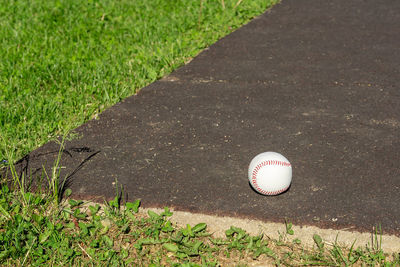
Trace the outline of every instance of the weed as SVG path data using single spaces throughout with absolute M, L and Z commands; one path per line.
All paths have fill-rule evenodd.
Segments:
M 292 226 L 292 223 L 286 221 L 288 220 L 285 220 L 286 232 L 286 233 L 290 235 L 294 235 L 294 230 L 292 228 L 293 224 Z
M 27 193 L 24 200 L 4 183 L 2 182 L 0 200 L 1 213 L 0 228 L 0 263 L 5 265 L 95 265 L 200 266 L 213 266 L 237 264 L 248 264 L 252 262 L 259 262 L 277 265 L 324 265 L 335 266 L 359 264 L 372 265 L 379 264 L 388 266 L 400 263 L 398 254 L 389 262 L 382 250 L 370 247 L 354 249 L 354 243 L 349 250 L 339 246 L 336 241 L 330 249 L 320 236 L 314 235 L 317 251 L 308 250 L 296 243 L 287 243 L 277 246 L 275 241 L 261 235 L 252 236 L 242 229 L 232 226 L 225 232 L 226 238 L 213 238 L 205 223 L 180 227 L 169 220 L 173 213 L 166 207 L 160 214 L 148 209 L 147 215 L 139 213 L 140 201 L 122 203 L 118 201 L 118 190 L 116 197 L 103 205 L 86 203 L 85 201 L 70 199 L 59 204 L 48 200 L 53 198 L 52 194 L 41 194 Z M 22 204 L 25 199 L 29 200 L 28 205 Z

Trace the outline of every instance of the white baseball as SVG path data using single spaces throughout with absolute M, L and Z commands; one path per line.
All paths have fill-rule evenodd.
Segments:
M 276 195 L 281 193 L 287 190 L 291 184 L 292 176 L 292 168 L 290 162 L 282 155 L 278 153 L 274 152 L 264 152 L 254 157 L 250 163 L 248 172 L 248 176 L 250 183 L 255 190 L 260 193 L 264 195 Z

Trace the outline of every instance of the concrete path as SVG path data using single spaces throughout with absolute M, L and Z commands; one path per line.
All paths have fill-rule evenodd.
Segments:
M 91 121 L 77 129 L 80 139 L 67 142 L 62 161 L 62 176 L 69 175 L 68 183 L 76 197 L 97 200 L 115 197 L 115 179 L 124 189 L 122 194 L 130 200 L 140 198 L 144 207 L 172 207 L 178 210 L 241 218 L 250 218 L 270 222 L 282 222 L 286 219 L 296 224 L 317 226 L 323 228 L 350 229 L 369 232 L 380 223 L 385 233 L 400 235 L 400 1 L 396 0 L 338 0 L 332 1 L 310 0 L 284 0 L 280 4 L 209 48 L 187 65 L 161 80 L 154 83 L 101 114 L 98 120 Z M 247 173 L 248 164 L 254 156 L 263 151 L 275 151 L 287 156 L 293 167 L 293 179 L 291 188 L 280 196 L 268 197 L 255 193 L 248 184 Z M 49 168 L 57 154 L 58 144 L 50 143 L 33 152 L 19 163 L 27 171 L 38 174 L 43 163 Z

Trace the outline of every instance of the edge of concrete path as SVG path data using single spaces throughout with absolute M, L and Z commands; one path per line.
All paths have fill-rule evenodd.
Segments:
M 293 235 L 286 234 L 286 224 L 282 223 L 263 221 L 255 219 L 212 215 L 177 210 L 172 207 L 168 208 L 173 214 L 168 219 L 173 223 L 180 227 L 184 227 L 188 224 L 193 226 L 199 223 L 206 223 L 208 231 L 216 238 L 224 238 L 226 229 L 227 230 L 232 226 L 241 228 L 251 235 L 256 235 L 263 234 L 265 237 L 277 240 L 283 237 L 284 241 L 291 242 L 296 239 L 299 239 L 304 247 L 311 249 L 316 247 L 313 238 L 314 233 L 319 235 L 327 246 L 331 247 L 335 244 L 347 248 L 354 247 L 355 249 L 360 247 L 365 248 L 365 247 L 372 248 L 377 246 L 382 249 L 384 253 L 400 253 L 400 238 L 394 235 L 384 234 L 380 234 L 376 235 L 372 228 L 370 232 L 360 232 L 346 228 L 342 229 L 320 228 L 316 226 L 306 225 L 292 225 Z M 140 207 L 138 214 L 146 217 L 149 210 L 160 214 L 165 211 L 164 208 L 146 207 Z M 86 208 L 95 203 L 100 205 L 104 209 L 104 204 L 94 201 L 86 200 L 84 206 Z
M 198 213 L 194 213 L 175 210 L 171 208 L 173 214 L 170 218 L 171 222 L 175 223 L 180 226 L 185 226 L 186 224 L 195 225 L 199 223 L 206 223 L 209 231 L 216 237 L 225 237 L 225 231 L 231 226 L 239 227 L 252 235 L 257 235 L 261 233 L 270 238 L 278 240 L 281 235 L 285 235 L 288 241 L 290 242 L 297 238 L 300 240 L 305 247 L 311 248 L 315 246 L 313 235 L 318 234 L 326 244 L 332 246 L 336 243 L 342 246 L 349 248 L 354 244 L 354 248 L 376 245 L 375 233 L 363 233 L 355 231 L 349 231 L 345 229 L 340 230 L 319 228 L 315 226 L 301 226 L 293 225 L 294 235 L 286 235 L 286 225 L 283 223 L 276 223 L 250 219 L 238 218 L 226 216 L 215 216 Z M 400 237 L 392 235 L 378 234 L 378 240 L 382 249 L 385 253 L 400 253 Z M 155 208 L 140 208 L 139 213 L 145 214 L 149 209 L 159 214 L 165 209 Z

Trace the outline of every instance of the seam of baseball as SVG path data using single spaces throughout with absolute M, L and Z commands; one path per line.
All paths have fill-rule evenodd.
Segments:
M 260 169 L 265 166 L 276 165 L 287 167 L 291 167 L 291 164 L 288 162 L 276 160 L 268 160 L 260 162 L 258 165 L 257 164 L 253 170 L 252 175 L 252 182 L 256 189 L 261 193 L 267 195 L 276 195 L 281 193 L 288 189 L 289 186 L 286 187 L 280 190 L 274 191 L 267 191 L 260 188 L 257 182 L 257 174 Z

